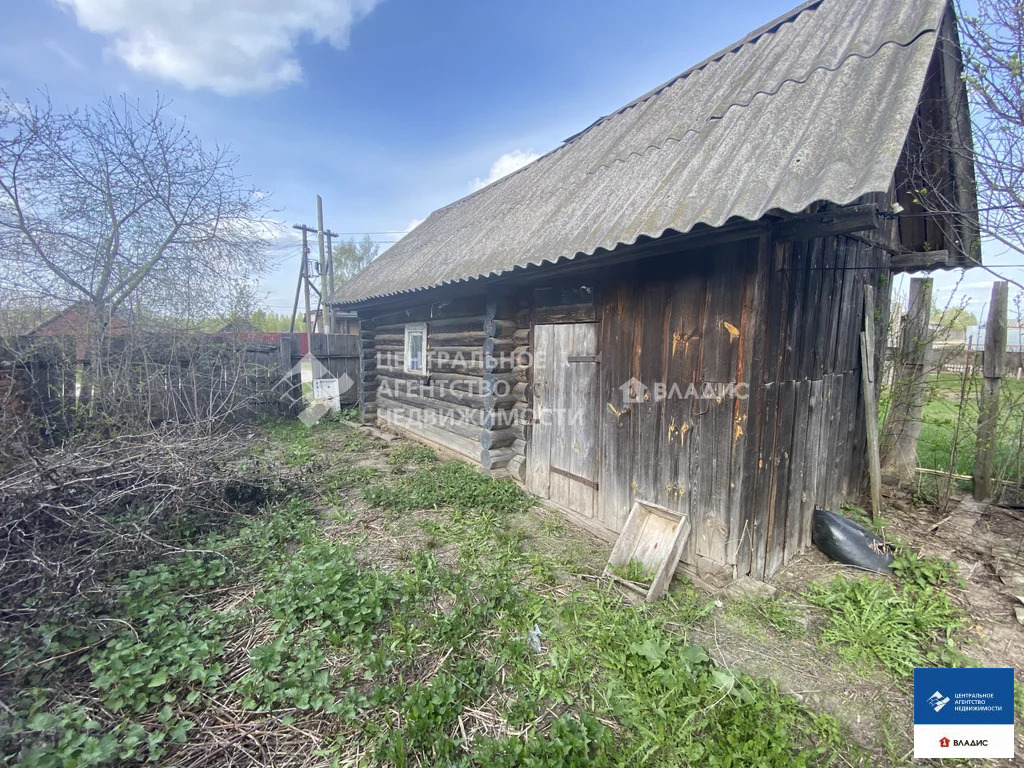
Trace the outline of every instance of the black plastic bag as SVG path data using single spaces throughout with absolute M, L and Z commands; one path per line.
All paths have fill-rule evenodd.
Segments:
M 891 567 L 893 556 L 890 547 L 877 536 L 852 520 L 840 514 L 816 507 L 814 511 L 812 525 L 812 543 L 831 559 L 866 570 L 888 574 L 892 573 Z

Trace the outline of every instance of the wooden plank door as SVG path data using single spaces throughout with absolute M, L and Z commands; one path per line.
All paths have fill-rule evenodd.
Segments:
M 598 333 L 597 323 L 535 325 L 533 329 L 534 371 L 534 411 L 536 420 L 532 430 L 527 477 L 530 490 L 540 496 L 588 517 L 595 516 L 598 484 L 597 404 L 598 400 L 599 362 L 597 345 Z

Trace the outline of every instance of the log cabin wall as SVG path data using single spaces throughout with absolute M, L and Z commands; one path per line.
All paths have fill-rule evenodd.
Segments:
M 375 417 L 381 423 L 463 457 L 495 476 L 504 476 L 510 460 L 525 453 L 525 434 L 522 421 L 516 422 L 514 409 L 521 413 L 527 402 L 525 366 L 517 364 L 516 347 L 524 346 L 528 336 L 527 314 L 514 294 L 481 295 L 423 302 L 397 311 L 360 311 L 360 335 L 362 347 L 362 409 L 365 418 Z M 405 331 L 407 324 L 425 323 L 427 375 L 407 371 L 405 364 Z

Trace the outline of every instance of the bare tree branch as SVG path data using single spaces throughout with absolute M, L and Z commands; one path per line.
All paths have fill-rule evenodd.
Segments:
M 236 155 L 218 146 L 208 149 L 178 119 L 168 116 L 166 101 L 158 100 L 150 110 L 125 98 L 107 99 L 95 107 L 61 113 L 46 100 L 42 105 L 20 104 L 0 93 L 0 290 L 47 296 L 64 303 L 85 302 L 109 313 L 128 302 L 143 303 L 156 314 L 179 310 L 183 298 L 191 313 L 217 313 L 240 281 L 248 280 L 268 267 L 268 198 L 239 176 Z M 190 286 L 184 297 L 178 286 Z

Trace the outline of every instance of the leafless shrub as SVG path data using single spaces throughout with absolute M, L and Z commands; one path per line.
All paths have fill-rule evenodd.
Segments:
M 227 334 L 199 334 L 166 330 L 155 332 L 127 332 L 116 335 L 100 334 L 100 343 L 86 350 L 81 339 L 75 336 L 18 337 L 0 346 L 0 436 L 0 472 L 7 462 L 25 456 L 28 447 L 57 443 L 68 436 L 88 431 L 102 435 L 144 430 L 163 423 L 194 424 L 212 430 L 259 415 L 277 413 L 285 407 L 280 386 L 281 370 L 279 347 L 259 340 Z

